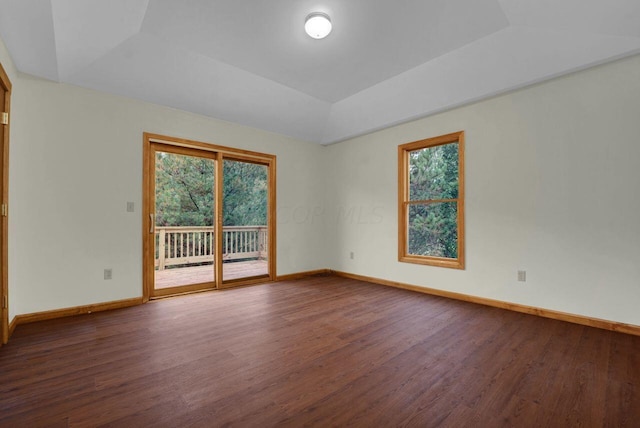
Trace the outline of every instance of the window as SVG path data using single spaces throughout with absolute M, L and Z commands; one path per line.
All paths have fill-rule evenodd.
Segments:
M 464 269 L 464 132 L 455 133 L 405 144 L 398 147 L 399 165 L 399 261 L 460 269 Z

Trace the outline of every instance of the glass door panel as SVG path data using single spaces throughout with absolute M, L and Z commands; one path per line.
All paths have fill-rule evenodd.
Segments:
M 155 246 L 154 287 L 155 295 L 184 290 L 186 286 L 190 289 L 211 288 L 215 286 L 215 234 L 214 230 L 215 210 L 215 159 L 200 156 L 185 149 L 176 148 L 169 151 L 155 150 Z
M 228 281 L 254 277 L 265 276 L 269 274 L 268 234 L 268 193 L 269 189 L 268 166 L 239 160 L 223 159 L 223 225 L 222 244 L 223 280 Z

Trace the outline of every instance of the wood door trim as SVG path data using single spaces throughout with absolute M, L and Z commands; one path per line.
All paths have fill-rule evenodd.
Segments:
M 224 175 L 223 166 L 224 154 L 219 152 L 216 154 L 217 158 L 215 172 L 215 194 L 214 192 L 215 202 L 214 212 L 215 218 L 215 226 L 214 230 L 215 244 L 216 251 L 214 257 L 215 278 L 217 279 L 217 284 L 218 288 L 222 288 L 223 278 L 223 264 L 217 260 L 223 253 L 223 209 L 224 191 L 222 187 L 224 184 Z
M 9 309 L 8 288 L 8 208 L 5 216 L 1 217 L 0 267 L 1 271 L 0 278 L 0 344 L 6 344 L 10 335 L 8 316 Z M 0 152 L 2 168 L 1 187 L 0 191 L 1 203 L 8 207 L 8 199 L 9 189 L 8 185 L 9 175 L 9 152 L 10 124 L 5 125 L 0 125 L 4 127 L 3 133 L 2 146 Z M 0 110 L 9 114 L 9 123 L 11 120 L 10 103 L 12 86 L 9 78 L 1 63 L 0 66 L 0 90 L 4 90 L 4 106 L 0 106 Z
M 167 136 L 144 132 L 144 138 L 150 142 L 167 144 L 173 146 L 179 146 L 192 148 L 229 155 L 230 158 L 250 158 L 257 160 L 269 158 L 270 159 L 276 159 L 275 155 L 240 149 L 222 146 L 210 143 Z
M 164 288 L 160 289 L 154 290 L 154 294 L 149 298 L 152 300 L 169 296 L 173 296 L 183 294 L 206 291 L 211 291 L 216 290 L 215 283 L 202 283 L 198 284 L 192 284 L 180 286 Z

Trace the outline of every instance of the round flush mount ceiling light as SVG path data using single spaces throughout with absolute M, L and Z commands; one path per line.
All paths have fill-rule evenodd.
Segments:
M 332 30 L 332 26 L 330 18 L 327 14 L 320 12 L 313 12 L 306 17 L 305 22 L 305 30 L 307 34 L 311 37 L 315 39 L 321 39 L 326 37 Z

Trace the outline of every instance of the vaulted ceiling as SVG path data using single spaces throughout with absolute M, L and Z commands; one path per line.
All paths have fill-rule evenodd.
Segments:
M 323 144 L 332 143 L 434 113 L 586 67 L 640 52 L 640 0 L 167 0 L 0 0 L 0 33 L 19 71 L 37 76 L 156 103 Z M 315 10 L 330 14 L 334 31 L 324 40 L 311 39 L 303 31 L 304 17 Z

